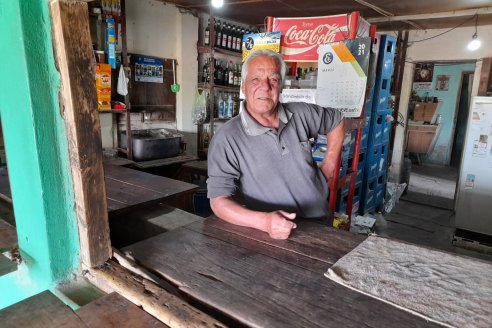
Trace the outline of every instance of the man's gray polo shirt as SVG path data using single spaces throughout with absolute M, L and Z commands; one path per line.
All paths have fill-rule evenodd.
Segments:
M 341 122 L 342 115 L 338 110 L 305 103 L 287 103 L 278 105 L 279 115 L 279 130 L 264 127 L 257 123 L 241 105 L 241 114 L 228 121 L 214 136 L 208 152 L 208 198 L 240 194 L 247 208 L 260 211 L 268 211 L 283 210 L 297 213 L 297 217 L 312 218 L 328 217 L 328 188 L 324 177 L 312 159 L 310 138 L 315 138 L 320 134 L 327 134 Z

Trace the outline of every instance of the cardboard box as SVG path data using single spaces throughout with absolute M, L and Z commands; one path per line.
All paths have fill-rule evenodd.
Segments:
M 111 65 L 102 63 L 96 64 L 96 86 L 98 105 L 98 110 L 111 110 L 111 103 L 110 105 L 111 97 Z
M 436 113 L 439 103 L 416 103 L 415 106 L 414 110 L 413 119 L 415 121 L 420 121 L 429 122 L 433 123 L 434 117 Z

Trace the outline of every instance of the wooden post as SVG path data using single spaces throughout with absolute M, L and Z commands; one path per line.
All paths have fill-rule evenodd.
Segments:
M 111 255 L 111 250 L 102 157 L 102 150 L 99 117 L 97 111 L 97 102 L 94 79 L 95 73 L 88 20 L 88 12 L 87 3 L 83 2 L 63 0 L 55 0 L 50 3 L 52 19 L 52 29 L 56 64 L 60 74 L 61 81 L 60 96 L 60 109 L 64 118 L 67 134 L 71 169 L 75 201 L 75 208 L 78 224 L 80 248 L 80 259 L 83 265 L 91 267 L 104 263 Z

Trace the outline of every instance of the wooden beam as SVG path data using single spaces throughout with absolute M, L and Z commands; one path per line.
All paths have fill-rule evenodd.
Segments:
M 52 27 L 56 66 L 60 73 L 61 85 L 59 97 L 61 114 L 65 120 L 75 201 L 75 209 L 78 221 L 80 250 L 80 260 L 84 266 L 91 267 L 104 263 L 111 255 L 111 250 L 102 157 L 102 149 L 99 117 L 97 111 L 97 100 L 94 79 L 95 73 L 88 20 L 88 10 L 87 3 L 78 1 L 60 0 L 52 0 L 50 6 L 52 21 Z
M 101 289 L 108 293 L 115 291 L 136 305 L 141 306 L 144 310 L 170 327 L 188 328 L 199 327 L 209 327 L 218 328 L 225 327 L 223 324 L 197 309 L 148 280 L 136 275 L 120 266 L 111 260 L 99 268 L 93 268 L 88 270 L 85 276 L 94 284 Z
M 482 7 L 484 8 L 479 8 L 441 12 L 421 14 L 410 15 L 394 16 L 381 17 L 373 18 L 369 18 L 366 20 L 370 23 L 376 23 L 389 22 L 411 20 L 426 20 L 433 19 L 452 18 L 457 17 L 468 16 L 481 15 L 492 14 L 492 7 Z
M 488 57 L 490 58 L 483 58 L 481 71 L 480 74 L 480 79 L 477 96 L 487 96 L 487 92 L 489 85 L 490 81 L 492 82 L 491 78 L 490 77 L 492 69 L 492 58 Z

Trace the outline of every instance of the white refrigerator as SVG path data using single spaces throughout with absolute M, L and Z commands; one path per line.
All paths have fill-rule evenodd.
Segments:
M 476 234 L 487 239 L 492 240 L 492 97 L 473 97 L 471 102 L 459 177 L 457 189 L 457 196 L 455 204 L 457 234 L 462 229 L 465 233 L 470 231 L 472 236 Z

